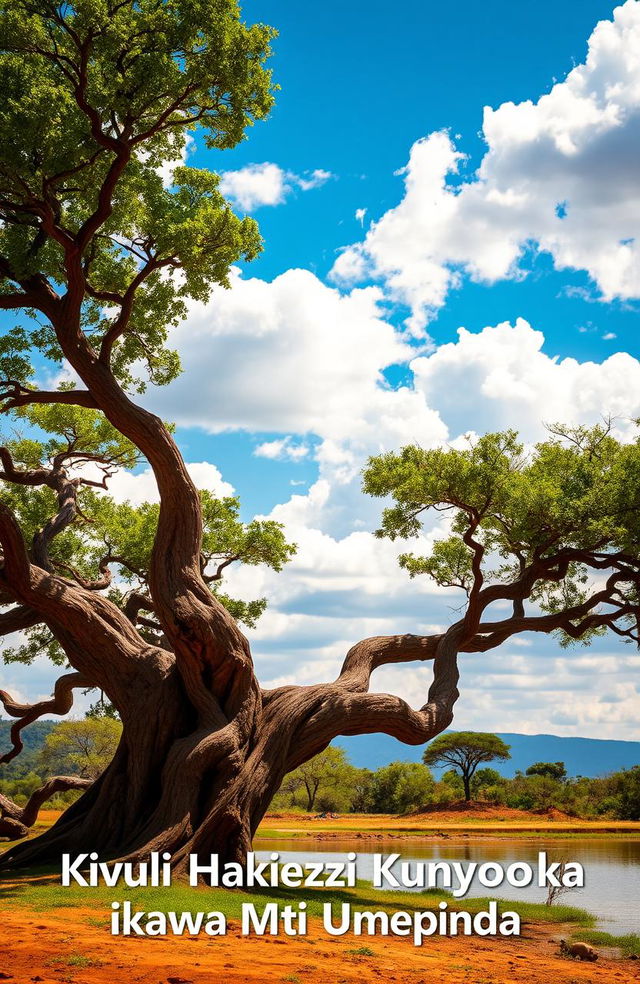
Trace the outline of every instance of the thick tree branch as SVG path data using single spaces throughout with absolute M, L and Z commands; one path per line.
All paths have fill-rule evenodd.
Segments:
M 21 733 L 24 728 L 47 713 L 62 715 L 67 714 L 73 705 L 73 690 L 79 687 L 88 687 L 92 685 L 90 680 L 77 671 L 60 677 L 56 682 L 52 697 L 33 704 L 23 704 L 16 702 L 5 690 L 0 690 L 0 701 L 3 705 L 6 712 L 10 716 L 18 719 L 11 729 L 10 735 L 13 748 L 0 757 L 0 763 L 10 761 L 18 755 L 24 747 L 21 738 Z
M 72 790 L 86 789 L 93 784 L 93 780 L 76 776 L 56 776 L 50 778 L 40 787 L 32 793 L 25 806 L 21 807 L 16 804 L 5 795 L 0 792 L 0 836 L 7 837 L 11 839 L 19 839 L 27 836 L 30 828 L 36 823 L 40 810 L 46 801 L 57 793 Z
M 59 404 L 73 406 L 81 406 L 93 409 L 98 409 L 97 403 L 88 391 L 82 390 L 38 391 L 30 389 L 13 380 L 0 381 L 0 401 L 3 411 L 29 405 L 44 405 Z
M 438 645 L 442 635 L 424 636 L 405 634 L 406 635 L 370 637 L 359 642 L 351 648 L 347 654 L 337 681 L 354 693 L 368 690 L 371 674 L 378 667 L 389 664 L 431 660 L 435 658 Z
M 19 600 L 27 600 L 30 592 L 30 563 L 26 545 L 18 523 L 14 515 L 7 505 L 0 500 L 0 545 L 2 549 L 2 566 L 0 573 L 4 587 L 10 585 L 11 595 Z
M 365 640 L 350 650 L 341 674 L 333 684 L 307 688 L 286 688 L 268 695 L 265 711 L 268 718 L 279 713 L 287 719 L 281 708 L 288 703 L 297 706 L 287 689 L 302 692 L 297 711 L 298 718 L 291 730 L 291 739 L 287 754 L 287 772 L 324 748 L 338 735 L 386 733 L 408 744 L 421 744 L 433 738 L 449 725 L 453 717 L 453 707 L 459 695 L 457 687 L 458 679 L 457 656 L 464 626 L 461 620 L 440 636 L 432 637 L 399 636 Z M 391 694 L 367 692 L 369 676 L 375 667 L 391 663 L 433 658 L 434 674 L 426 703 L 416 711 L 403 699 Z
M 19 631 L 23 631 L 43 622 L 42 618 L 36 610 L 24 605 L 20 605 L 0 614 L 0 636 L 4 636 Z

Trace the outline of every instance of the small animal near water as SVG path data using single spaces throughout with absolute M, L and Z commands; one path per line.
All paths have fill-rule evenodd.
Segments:
M 568 943 L 564 940 L 560 940 L 560 950 L 563 955 L 576 959 L 591 961 L 597 961 L 599 956 L 597 951 L 587 943 L 581 942 Z

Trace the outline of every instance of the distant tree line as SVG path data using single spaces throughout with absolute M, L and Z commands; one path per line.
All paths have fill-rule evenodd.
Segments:
M 316 813 L 366 813 L 403 814 L 470 801 L 523 810 L 543 812 L 556 809 L 576 817 L 640 820 L 640 765 L 599 778 L 568 778 L 564 762 L 537 762 L 508 779 L 486 763 L 509 758 L 509 746 L 495 735 L 472 732 L 453 732 L 439 736 L 427 746 L 422 763 L 394 762 L 372 771 L 353 766 L 342 748 L 332 746 L 287 775 L 273 803 L 272 810 Z M 0 793 L 23 804 L 49 774 L 58 773 L 96 779 L 113 757 L 121 732 L 121 723 L 99 707 L 87 719 L 58 722 L 38 722 L 24 731 L 25 753 L 2 767 Z M 65 807 L 80 795 L 76 790 L 60 794 L 48 804 L 52 809 Z M 430 767 L 448 767 L 437 779 Z M 10 724 L 0 721 L 0 739 Z
M 422 763 L 393 762 L 376 770 L 360 769 L 352 766 L 342 748 L 330 747 L 287 776 L 272 805 L 273 810 L 296 810 L 319 813 L 328 812 L 383 813 L 400 814 L 474 801 L 521 810 L 545 812 L 554 809 L 582 818 L 640 819 L 640 765 L 596 778 L 568 778 L 564 762 L 535 762 L 523 773 L 518 771 L 513 778 L 507 778 L 485 763 L 509 758 L 509 747 L 495 734 L 459 732 L 443 734 L 432 741 L 425 751 Z M 451 766 L 436 779 L 430 767 Z

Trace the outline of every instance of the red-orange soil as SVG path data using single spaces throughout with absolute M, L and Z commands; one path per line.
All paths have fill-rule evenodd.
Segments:
M 238 926 L 230 922 L 227 937 L 113 938 L 106 927 L 92 925 L 88 919 L 104 918 L 104 910 L 64 909 L 49 913 L 11 908 L 4 913 L 0 946 L 0 979 L 22 984 L 33 981 L 83 984 L 192 982 L 196 984 L 275 984 L 281 982 L 308 984 L 369 984 L 389 981 L 401 984 L 498 984 L 504 982 L 526 984 L 627 984 L 640 981 L 640 961 L 601 958 L 595 965 L 560 957 L 556 940 L 562 933 L 559 927 L 526 927 L 522 938 L 433 938 L 417 949 L 408 939 L 348 936 L 328 939 L 320 927 L 305 938 L 240 937 Z M 353 951 L 366 946 L 374 955 L 359 955 Z

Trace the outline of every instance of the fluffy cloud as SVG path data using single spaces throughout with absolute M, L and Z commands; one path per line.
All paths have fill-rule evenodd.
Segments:
M 488 149 L 475 176 L 466 180 L 457 175 L 464 157 L 447 133 L 438 132 L 414 143 L 404 172 L 405 192 L 402 201 L 371 226 L 363 242 L 345 249 L 334 265 L 333 278 L 352 283 L 367 275 L 383 279 L 394 296 L 412 307 L 411 327 L 420 332 L 431 313 L 439 308 L 463 272 L 478 280 L 492 282 L 501 278 L 523 276 L 517 261 L 532 242 L 553 256 L 556 267 L 587 271 L 604 299 L 640 297 L 640 187 L 637 180 L 637 149 L 640 130 L 640 2 L 629 0 L 614 11 L 613 20 L 599 22 L 590 39 L 587 60 L 536 102 L 504 103 L 497 109 L 485 108 L 483 130 Z
M 543 352 L 544 335 L 519 318 L 514 325 L 503 323 L 474 334 L 461 327 L 458 342 L 442 345 L 433 354 L 413 360 L 414 385 L 431 408 L 436 409 L 454 438 L 469 428 L 479 433 L 511 427 L 517 429 L 528 442 L 543 438 L 545 423 L 588 424 L 612 416 L 617 436 L 629 439 L 636 430 L 633 420 L 640 415 L 640 362 L 625 352 L 614 353 L 601 363 L 579 362 L 571 357 L 559 360 Z
M 314 433 L 322 438 L 319 457 L 335 470 L 353 470 L 357 448 L 360 456 L 413 440 L 431 441 L 445 438 L 444 427 L 419 394 L 407 386 L 393 391 L 385 383 L 381 370 L 390 365 L 405 362 L 415 353 L 383 317 L 380 288 L 369 287 L 343 295 L 304 270 L 289 270 L 270 283 L 236 276 L 231 290 L 216 292 L 209 304 L 193 305 L 188 319 L 172 335 L 172 342 L 180 350 L 186 373 L 168 389 L 154 394 L 156 408 L 183 426 L 198 426 L 213 432 L 239 428 L 288 434 Z M 271 446 L 266 451 L 279 454 L 287 445 Z
M 256 448 L 254 452 L 255 456 L 276 460 L 289 460 L 294 461 L 299 460 L 305 457 L 309 454 L 309 449 L 308 445 L 294 442 L 289 434 L 283 438 L 261 443 Z
M 274 163 L 266 162 L 258 164 L 251 164 L 238 170 L 224 172 L 221 177 L 220 188 L 221 193 L 233 201 L 245 212 L 251 212 L 262 206 L 273 206 L 283 203 L 288 195 L 296 188 L 306 191 L 319 187 L 332 177 L 331 173 L 322 169 L 316 169 L 300 175 L 284 170 Z
M 118 502 L 129 501 L 134 507 L 146 502 L 159 502 L 159 496 L 156 482 L 151 468 L 148 467 L 136 473 L 120 469 L 108 481 L 109 494 Z M 234 495 L 234 487 L 224 480 L 218 468 L 209 462 L 187 463 L 187 468 L 198 489 L 208 489 L 215 495 L 220 497 Z M 102 476 L 98 469 L 93 466 L 83 466 L 83 473 L 89 477 L 101 480 Z

